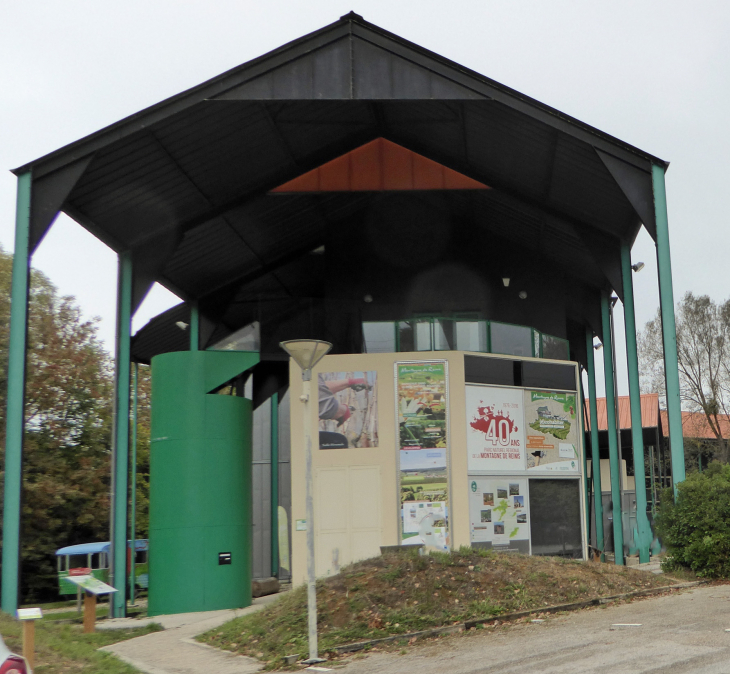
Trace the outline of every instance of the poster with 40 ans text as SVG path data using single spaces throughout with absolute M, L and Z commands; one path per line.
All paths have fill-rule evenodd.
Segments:
M 466 385 L 467 452 L 469 472 L 517 471 L 525 471 L 525 438 L 523 400 L 523 390 L 473 385 Z

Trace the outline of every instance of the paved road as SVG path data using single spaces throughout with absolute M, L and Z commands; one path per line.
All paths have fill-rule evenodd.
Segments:
M 543 624 L 528 624 L 471 633 L 408 649 L 408 654 L 372 653 L 360 660 L 350 660 L 344 668 L 336 670 L 342 674 L 529 674 L 682 674 L 730 674 L 730 632 L 724 631 L 730 628 L 730 585 L 699 588 L 663 597 L 641 600 L 634 603 L 582 611 L 548 619 Z M 611 628 L 613 623 L 641 623 L 640 627 Z

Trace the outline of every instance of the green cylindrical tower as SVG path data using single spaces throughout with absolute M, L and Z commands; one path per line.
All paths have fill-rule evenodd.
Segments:
M 152 359 L 150 490 L 149 615 L 223 609 L 248 606 L 251 602 L 252 563 L 251 507 L 252 443 L 252 401 L 239 397 L 209 393 L 258 362 L 258 353 L 243 352 L 189 351 L 163 354 Z

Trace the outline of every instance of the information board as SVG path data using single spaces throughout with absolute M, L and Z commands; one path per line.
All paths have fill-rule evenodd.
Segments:
M 523 391 L 515 388 L 501 388 L 473 385 L 466 385 L 467 444 L 468 472 L 525 471 L 525 438 L 523 404 Z
M 493 546 L 508 547 L 512 541 L 525 541 L 529 540 L 527 479 L 508 477 L 503 478 L 473 476 L 469 478 L 470 491 L 469 496 L 470 528 L 471 542 L 490 542 Z
M 525 390 L 524 395 L 524 421 L 526 440 L 527 468 L 528 472 L 561 473 L 579 473 L 580 465 L 579 442 L 579 421 L 577 416 L 576 397 L 575 393 L 568 393 L 534 390 Z

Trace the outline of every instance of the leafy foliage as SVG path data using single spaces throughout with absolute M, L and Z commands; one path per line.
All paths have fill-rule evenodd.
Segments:
M 53 284 L 40 272 L 32 270 L 30 287 L 26 395 L 26 432 L 24 444 L 21 542 L 22 576 L 21 594 L 25 602 L 54 598 L 57 589 L 55 550 L 63 545 L 108 540 L 113 374 L 112 361 L 97 336 L 97 320 L 84 320 L 74 298 L 59 296 Z M 2 469 L 0 484 L 4 481 L 5 418 L 7 387 L 7 364 L 12 256 L 0 249 L 0 434 Z M 146 535 L 149 461 L 149 421 L 146 413 L 139 424 L 141 478 L 138 482 L 140 532 Z M 149 398 L 149 377 L 142 376 L 140 390 L 143 403 Z
M 658 532 L 670 555 L 664 566 L 667 571 L 679 566 L 692 569 L 698 576 L 711 578 L 730 577 L 730 466 L 714 462 L 702 473 L 697 472 L 689 474 L 686 480 L 678 485 L 678 495 L 675 503 L 670 489 L 663 495 L 657 521 Z

